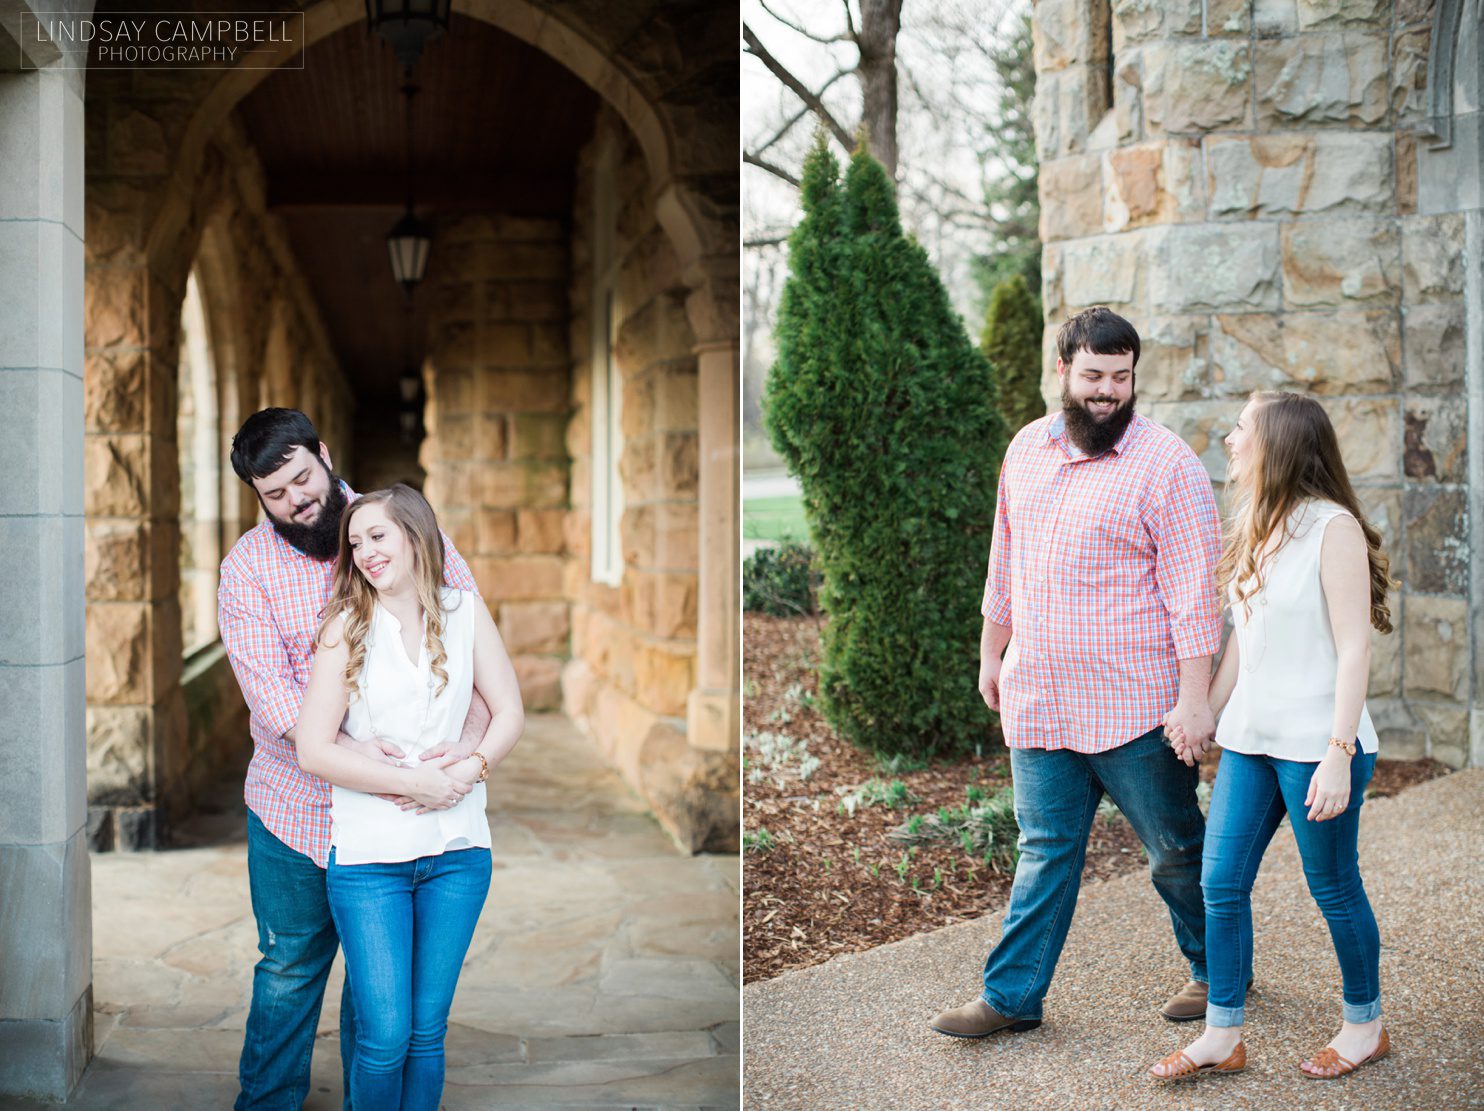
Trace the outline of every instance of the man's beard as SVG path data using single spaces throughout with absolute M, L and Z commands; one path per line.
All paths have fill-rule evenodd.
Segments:
M 269 511 L 268 516 L 274 530 L 288 543 L 310 557 L 321 560 L 331 559 L 338 554 L 341 518 L 348 502 L 338 476 L 330 473 L 330 488 L 318 517 L 311 525 L 281 521 Z
M 1090 456 L 1100 455 L 1109 450 L 1119 441 L 1133 418 L 1135 410 L 1136 394 L 1131 392 L 1127 402 L 1113 410 L 1106 418 L 1099 420 L 1081 403 L 1074 400 L 1064 384 L 1061 396 L 1067 434 L 1072 443 L 1080 450 Z

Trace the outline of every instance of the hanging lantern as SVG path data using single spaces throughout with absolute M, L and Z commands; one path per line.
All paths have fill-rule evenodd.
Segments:
M 410 204 L 404 215 L 388 233 L 386 238 L 394 277 L 409 295 L 425 275 L 432 243 L 432 229 L 428 224 L 416 218 Z
M 410 72 L 418 60 L 425 44 L 447 30 L 449 23 L 451 0 L 366 0 L 367 19 L 370 30 L 381 35 L 388 40 L 404 70 Z

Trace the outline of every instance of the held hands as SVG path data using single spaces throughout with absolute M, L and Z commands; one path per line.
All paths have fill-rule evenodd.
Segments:
M 1331 747 L 1311 777 L 1305 802 L 1309 809 L 1307 816 L 1310 821 L 1320 822 L 1337 817 L 1347 809 L 1351 793 L 1350 756 L 1338 747 Z
M 1211 747 L 1215 729 L 1214 719 L 1208 704 L 1202 703 L 1198 705 L 1186 702 L 1177 702 L 1176 706 L 1165 716 L 1163 725 L 1176 756 L 1189 766 L 1194 766 Z
M 471 784 L 452 774 L 452 766 L 460 761 L 460 757 L 446 757 L 441 760 L 423 763 L 412 770 L 411 783 L 406 803 L 400 804 L 404 811 L 416 807 L 418 813 L 434 810 L 451 808 L 473 789 Z

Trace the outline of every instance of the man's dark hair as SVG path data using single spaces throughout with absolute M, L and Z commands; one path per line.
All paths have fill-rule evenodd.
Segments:
M 243 482 L 250 485 L 253 478 L 265 478 L 284 464 L 296 447 L 303 446 L 313 455 L 318 456 L 320 439 L 312 423 L 304 413 L 296 409 L 268 408 L 252 414 L 243 424 L 233 440 L 230 459 L 234 470 Z
M 1140 353 L 1140 338 L 1131 323 L 1103 306 L 1096 306 L 1073 315 L 1062 325 L 1057 334 L 1057 351 L 1062 361 L 1069 367 L 1077 351 L 1085 349 L 1095 354 L 1114 355 L 1132 352 L 1135 367 Z

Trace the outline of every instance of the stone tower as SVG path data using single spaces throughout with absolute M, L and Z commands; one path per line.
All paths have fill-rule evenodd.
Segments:
M 1225 470 L 1221 439 L 1252 389 L 1309 391 L 1325 403 L 1366 509 L 1383 533 L 1402 590 L 1392 603 L 1396 634 L 1374 640 L 1369 704 L 1388 756 L 1432 756 L 1454 766 L 1484 764 L 1484 212 L 1481 208 L 1481 4 L 1479 0 L 1039 0 L 1034 8 L 1048 399 L 1055 396 L 1053 334 L 1066 314 L 1103 303 L 1133 319 L 1145 340 L 1138 378 L 1141 409 L 1184 436 L 1219 481 Z

